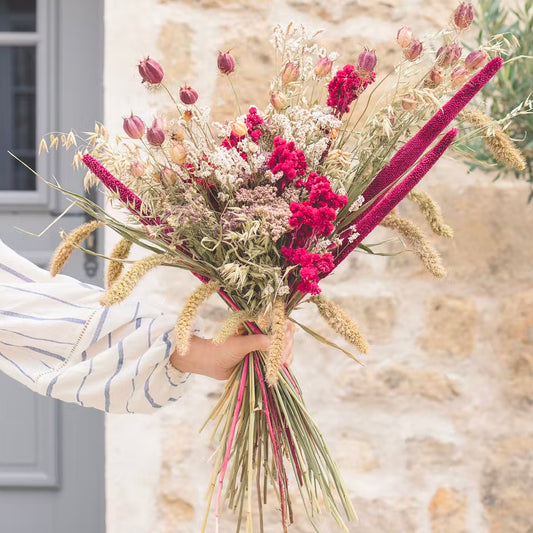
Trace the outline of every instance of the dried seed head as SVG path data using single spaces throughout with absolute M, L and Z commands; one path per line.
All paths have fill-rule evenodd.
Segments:
M 274 108 L 278 111 L 280 111 L 286 108 L 287 106 L 287 100 L 285 96 L 282 92 L 278 91 L 276 91 L 271 94 L 270 98 L 270 102 Z
M 375 51 L 366 49 L 359 54 L 358 61 L 358 71 L 364 74 L 373 72 L 377 63 L 377 57 Z
M 452 83 L 459 85 L 465 83 L 469 79 L 470 75 L 469 71 L 461 65 L 457 65 L 454 69 L 450 75 Z
M 227 75 L 231 73 L 235 70 L 235 60 L 228 50 L 227 52 L 219 52 L 217 60 L 217 65 L 220 72 Z
M 482 50 L 476 50 L 469 53 L 465 59 L 465 66 L 467 70 L 476 70 L 482 67 L 486 64 L 488 60 L 488 56 L 486 52 Z
M 401 48 L 405 48 L 410 45 L 413 39 L 413 33 L 410 27 L 402 26 L 397 33 L 397 41 Z
M 444 70 L 440 67 L 439 66 L 435 66 L 431 71 L 429 75 L 429 77 L 434 86 L 438 86 L 444 80 L 445 76 Z
M 462 2 L 454 11 L 454 21 L 456 26 L 461 29 L 467 29 L 471 24 L 473 20 L 474 16 L 472 4 L 466 2 Z
M 183 113 L 182 117 L 184 121 L 188 122 L 192 119 L 193 115 L 192 111 L 188 110 L 187 110 Z
M 152 84 L 160 84 L 164 76 L 164 72 L 159 62 L 148 57 L 141 61 L 138 66 L 139 73 L 142 79 L 142 82 L 146 82 Z
M 135 162 L 131 164 L 129 168 L 131 175 L 137 178 L 139 178 L 144 175 L 144 173 L 146 169 L 145 165 L 139 162 Z
M 318 59 L 318 60 L 315 66 L 314 71 L 315 75 L 320 78 L 326 76 L 330 73 L 332 69 L 333 61 L 326 57 L 322 57 Z
M 285 85 L 298 80 L 300 76 L 300 69 L 298 64 L 293 62 L 288 62 L 285 66 L 282 73 L 281 78 L 282 83 Z
M 184 86 L 180 88 L 179 95 L 180 99 L 183 103 L 187 105 L 191 105 L 195 104 L 198 99 L 198 95 L 197 91 L 188 85 L 184 85 Z
M 186 162 L 187 154 L 185 147 L 179 143 L 172 143 L 169 149 L 170 156 L 172 161 L 180 166 Z
M 180 131 L 177 131 L 173 132 L 171 137 L 173 141 L 182 142 L 184 139 L 184 134 Z
M 130 138 L 134 139 L 138 139 L 142 138 L 145 132 L 145 125 L 140 117 L 136 116 L 132 113 L 130 117 L 124 118 L 123 124 L 123 128 L 125 132 Z
M 404 48 L 403 52 L 406 59 L 412 61 L 419 57 L 423 49 L 423 45 L 421 41 L 414 39 L 408 46 Z
M 248 133 L 248 129 L 245 123 L 238 121 L 234 121 L 231 125 L 231 131 L 240 138 Z
M 417 102 L 415 98 L 410 94 L 406 94 L 402 99 L 402 100 L 401 104 L 403 109 L 407 111 L 410 111 L 416 108 L 417 104 Z
M 161 180 L 164 185 L 168 187 L 173 186 L 177 181 L 178 177 L 175 171 L 167 167 L 166 167 L 162 170 L 161 175 Z
M 462 53 L 462 47 L 457 43 L 452 43 L 448 45 L 439 48 L 436 54 L 437 60 L 437 64 L 441 66 L 452 66 L 457 63 L 461 57 Z
M 162 129 L 156 126 L 147 129 L 146 137 L 149 143 L 154 146 L 161 146 L 165 139 L 165 135 Z

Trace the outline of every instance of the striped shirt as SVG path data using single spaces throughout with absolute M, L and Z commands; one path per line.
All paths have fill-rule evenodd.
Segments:
M 102 307 L 98 301 L 102 289 L 63 275 L 52 278 L 49 273 L 18 255 L 0 240 L 0 370 L 39 394 L 113 413 L 150 413 L 180 398 L 190 375 L 182 373 L 170 364 L 170 356 L 174 350 L 173 329 L 177 316 L 161 312 L 152 306 L 130 299 L 110 307 Z

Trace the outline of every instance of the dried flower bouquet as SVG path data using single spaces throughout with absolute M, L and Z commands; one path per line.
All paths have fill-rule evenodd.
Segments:
M 65 237 L 52 262 L 52 273 L 58 273 L 74 249 L 95 229 L 105 224 L 123 237 L 111 253 L 103 305 L 112 305 L 127 297 L 144 274 L 160 264 L 188 270 L 203 282 L 190 296 L 175 326 L 176 349 L 186 351 L 195 314 L 206 299 L 217 292 L 232 310 L 215 339 L 219 343 L 244 326 L 248 332 L 272 335 L 269 353 L 250 353 L 228 381 L 210 419 L 214 422 L 213 436 L 219 444 L 209 491 L 204 530 L 214 500 L 216 531 L 223 503 L 237 512 L 237 530 L 252 531 L 255 522 L 263 532 L 263 511 L 269 482 L 277 495 L 283 532 L 294 518 L 286 463 L 290 464 L 311 524 L 318 532 L 318 515 L 324 507 L 344 531 L 356 515 L 336 465 L 305 406 L 300 387 L 291 370 L 282 364 L 285 325 L 297 305 L 313 303 L 327 324 L 364 354 L 368 349 L 364 336 L 343 310 L 320 293 L 319 280 L 331 274 L 353 250 L 375 254 L 374 245 L 362 243 L 378 224 L 398 231 L 430 271 L 439 278 L 446 274 L 438 255 L 418 227 L 394 210 L 405 197 L 417 203 L 435 233 L 450 238 L 453 231 L 444 223 L 439 207 L 427 194 L 414 188 L 454 141 L 458 129 L 446 129 L 504 63 L 492 48 L 476 50 L 463 58 L 458 35 L 472 23 L 472 7 L 464 2 L 456 9 L 450 27 L 439 33 L 440 49 L 416 39 L 409 27 L 401 27 L 396 37 L 404 58 L 393 73 L 376 83 L 376 54 L 368 49 L 360 53 L 357 63 L 335 68 L 337 57 L 316 46 L 315 36 L 299 25 L 275 28 L 272 40 L 277 56 L 277 74 L 270 84 L 270 104 L 261 112 L 254 106 L 223 124 L 209 122 L 208 110 L 197 106 L 198 92 L 186 84 L 176 93 L 166 86 L 163 67 L 151 57 L 138 64 L 143 83 L 166 92 L 175 105 L 175 115 L 157 117 L 148 129 L 141 118 L 132 114 L 123 120 L 126 136 L 111 140 L 102 125 L 82 139 L 73 134 L 51 134 L 41 148 L 77 146 L 73 163 L 89 167 L 85 185 L 104 184 L 111 203 L 128 210 L 126 221 L 118 220 L 103 208 L 54 184 L 96 219 Z M 229 52 L 219 54 L 217 67 L 233 86 L 235 60 Z M 123 272 L 132 243 L 144 247 L 152 253 Z M 388 77 L 393 81 L 375 106 L 368 105 L 373 92 Z M 302 324 L 302 328 L 319 341 L 337 348 L 357 361 L 354 355 Z

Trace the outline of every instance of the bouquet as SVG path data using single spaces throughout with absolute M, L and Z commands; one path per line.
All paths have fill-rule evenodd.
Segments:
M 50 265 L 52 274 L 59 272 L 72 252 L 97 228 L 106 225 L 122 237 L 108 258 L 107 289 L 101 298 L 102 305 L 110 306 L 125 299 L 145 273 L 160 265 L 188 270 L 202 282 L 188 299 L 175 326 L 175 342 L 179 352 L 187 351 L 193 320 L 203 302 L 217 292 L 230 311 L 213 342 L 221 342 L 240 329 L 272 336 L 269 352 L 251 352 L 234 371 L 210 417 L 218 447 L 208 494 L 204 532 L 212 507 L 217 530 L 223 505 L 236 512 L 238 529 L 263 531 L 263 512 L 269 485 L 273 486 L 284 532 L 293 521 L 293 501 L 288 479 L 297 487 L 314 530 L 318 531 L 317 518 L 324 507 L 344 532 L 356 516 L 338 469 L 306 407 L 298 381 L 282 360 L 286 323 L 297 306 L 313 303 L 324 320 L 362 354 L 369 350 L 361 331 L 341 308 L 321 293 L 320 281 L 331 274 L 353 251 L 376 254 L 376 245 L 364 241 L 379 224 L 398 231 L 432 274 L 442 278 L 446 273 L 438 255 L 417 226 L 397 213 L 396 206 L 406 197 L 418 204 L 435 234 L 452 237 L 436 202 L 415 187 L 454 142 L 458 129 L 446 129 L 503 65 L 503 60 L 491 46 L 464 55 L 457 38 L 472 22 L 472 7 L 464 2 L 455 10 L 451 26 L 422 43 L 408 27 L 401 27 L 396 38 L 404 58 L 395 70 L 376 83 L 376 52 L 364 49 L 355 64 L 339 65 L 337 55 L 317 46 L 315 35 L 301 26 L 275 27 L 272 39 L 277 58 L 277 72 L 269 87 L 270 101 L 263 110 L 254 107 L 241 111 L 236 90 L 236 114 L 224 123 L 210 122 L 208 109 L 199 106 L 199 93 L 187 84 L 175 91 L 167 86 L 162 66 L 150 56 L 138 64 L 140 76 L 149 89 L 165 91 L 175 107 L 172 114 L 157 117 L 149 127 L 134 113 L 124 119 L 124 135 L 111 140 L 103 124 L 87 135 L 49 134 L 40 147 L 76 146 L 73 164 L 88 167 L 85 186 L 104 185 L 109 202 L 127 213 L 123 220 L 89 200 L 50 182 L 94 218 L 64 238 Z M 231 52 L 220 53 L 216 65 L 231 86 L 238 70 Z M 151 253 L 124 270 L 132 244 L 143 247 Z M 357 356 L 300 323 L 305 332 L 357 361 Z

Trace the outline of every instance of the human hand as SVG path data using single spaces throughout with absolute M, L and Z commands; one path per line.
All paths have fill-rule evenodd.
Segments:
M 219 380 L 227 380 L 231 375 L 235 367 L 249 353 L 253 351 L 267 351 L 271 340 L 269 335 L 255 334 L 251 335 L 235 335 L 230 337 L 224 342 L 220 344 L 213 343 L 211 339 L 206 339 L 196 336 L 192 337 L 189 349 L 185 355 L 181 355 L 175 351 L 170 358 L 171 364 L 181 372 L 189 372 L 204 375 Z M 283 361 L 285 366 L 291 365 L 293 358 L 292 352 L 293 344 L 293 338 L 296 327 L 292 322 L 288 322 L 286 331 Z

